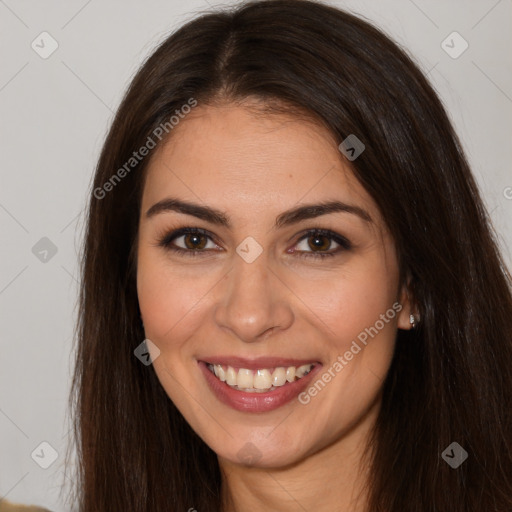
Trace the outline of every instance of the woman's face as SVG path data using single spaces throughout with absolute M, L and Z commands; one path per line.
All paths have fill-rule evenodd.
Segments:
M 391 361 L 397 328 L 408 328 L 409 307 L 404 292 L 399 289 L 399 271 L 393 242 L 374 202 L 357 181 L 327 130 L 306 121 L 280 115 L 257 115 L 243 107 L 230 105 L 223 107 L 199 106 L 175 128 L 168 143 L 156 150 L 148 169 L 141 207 L 137 278 L 138 296 L 147 339 L 152 342 L 153 367 L 165 391 L 195 431 L 222 459 L 230 463 L 248 463 L 270 468 L 291 464 L 337 443 L 357 441 L 373 422 L 379 405 L 381 387 Z

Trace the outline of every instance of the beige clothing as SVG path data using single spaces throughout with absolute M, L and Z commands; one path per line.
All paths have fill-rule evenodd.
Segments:
M 23 505 L 15 504 L 11 503 L 4 499 L 5 500 L 0 500 L 0 512 L 51 512 L 47 509 L 36 506 Z

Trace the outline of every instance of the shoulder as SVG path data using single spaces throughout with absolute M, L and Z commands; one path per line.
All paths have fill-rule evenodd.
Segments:
M 0 512 L 51 512 L 47 509 L 36 506 L 22 505 L 11 503 L 5 500 L 0 500 Z

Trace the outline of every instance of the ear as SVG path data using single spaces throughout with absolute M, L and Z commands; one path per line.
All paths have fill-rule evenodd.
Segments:
M 407 283 L 403 285 L 400 294 L 399 301 L 402 306 L 402 308 L 397 317 L 397 325 L 399 329 L 408 330 L 412 329 L 418 324 L 420 319 L 414 299 L 410 290 L 410 278 L 408 278 Z M 413 324 L 411 316 L 412 314 L 414 317 L 414 325 Z

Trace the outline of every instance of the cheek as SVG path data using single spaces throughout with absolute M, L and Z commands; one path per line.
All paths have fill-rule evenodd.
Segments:
M 200 269 L 194 270 L 181 270 L 168 264 L 163 257 L 142 249 L 138 255 L 137 289 L 139 303 L 147 337 L 157 342 L 160 349 L 168 348 L 171 340 L 187 339 L 187 326 L 196 325 L 205 303 L 205 298 L 216 282 L 212 279 L 204 276 Z M 167 347 L 159 346 L 164 343 Z
M 332 280 L 324 280 L 325 286 L 321 289 L 312 287 L 307 294 L 308 304 L 312 309 L 317 304 L 316 313 L 324 325 L 323 330 L 329 341 L 330 363 L 324 370 L 326 384 L 316 382 L 307 391 L 313 405 L 319 414 L 332 418 L 332 422 L 326 422 L 325 430 L 335 436 L 340 425 L 348 426 L 358 419 L 374 401 L 388 372 L 394 350 L 396 334 L 398 313 L 401 308 L 396 295 L 398 272 L 396 265 L 387 265 L 381 253 L 373 258 L 364 259 L 364 265 L 352 265 L 349 271 L 336 273 Z M 322 392 L 325 386 L 330 390 L 326 393 Z
M 343 353 L 350 348 L 352 341 L 358 338 L 364 342 L 365 335 L 370 338 L 369 331 L 375 336 L 375 326 L 381 339 L 387 339 L 393 342 L 396 331 L 396 319 L 397 313 L 393 307 L 397 299 L 396 293 L 398 272 L 395 266 L 385 264 L 381 253 L 374 256 L 362 259 L 349 267 L 311 279 L 297 279 L 293 287 L 295 293 L 307 307 L 319 319 L 318 326 L 328 336 L 336 353 Z
M 298 284 L 295 289 L 308 307 L 316 315 L 310 315 L 323 337 L 323 343 L 329 354 L 329 362 L 318 379 L 306 392 L 308 396 L 303 396 L 303 403 L 310 403 L 317 414 L 333 420 L 324 422 L 324 435 L 336 437 L 340 425 L 347 427 L 363 415 L 376 398 L 389 369 L 395 345 L 398 312 L 401 308 L 396 295 L 398 272 L 396 264 L 388 265 L 380 252 L 367 258 L 356 261 L 349 267 L 333 273 L 331 278 L 323 277 L 320 281 Z

